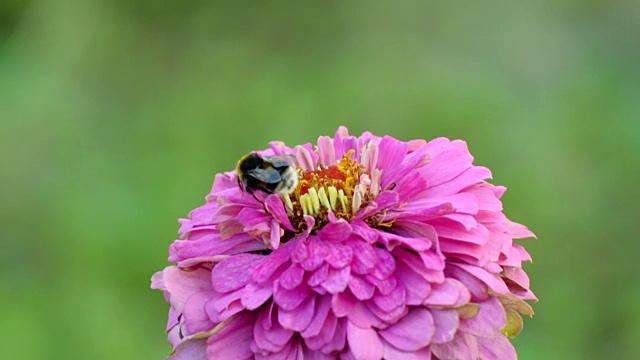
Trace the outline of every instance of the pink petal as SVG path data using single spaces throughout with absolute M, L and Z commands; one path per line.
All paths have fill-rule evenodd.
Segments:
M 255 360 L 304 360 L 304 350 L 301 345 L 299 340 L 297 338 L 287 343 L 282 349 L 275 353 L 259 353 L 255 355 Z
M 480 354 L 483 360 L 517 360 L 517 355 L 515 349 L 509 340 L 504 336 L 500 334 L 496 334 L 493 338 L 477 338 Z
M 244 289 L 240 290 L 222 294 L 216 292 L 212 295 L 210 300 L 206 306 L 210 310 L 211 307 L 216 313 L 221 313 L 227 309 L 235 302 L 241 299 Z M 219 317 L 221 315 L 216 315 L 215 318 Z
M 419 139 L 415 139 L 407 142 L 408 146 L 408 152 L 410 153 L 416 150 L 425 146 L 426 146 L 427 142 L 425 140 Z
M 257 228 L 261 226 L 266 227 L 269 221 L 273 218 L 271 214 L 266 213 L 263 208 L 257 209 L 248 207 L 244 207 L 240 212 L 237 217 L 241 224 L 250 229 Z
M 478 360 L 480 356 L 478 344 L 476 337 L 461 333 L 451 341 L 443 344 L 431 344 L 432 353 L 439 359 L 473 360 Z
M 518 267 L 504 267 L 504 271 L 503 276 L 509 279 L 519 286 L 525 290 L 529 289 L 530 285 L 530 281 L 528 276 L 522 268 Z
M 201 338 L 189 338 L 185 339 L 176 346 L 172 354 L 164 360 L 208 360 L 207 353 L 207 339 Z
M 407 305 L 419 305 L 423 303 L 431 291 L 431 286 L 427 281 L 402 261 L 398 261 L 396 264 L 396 270 L 395 275 L 406 291 L 406 301 Z
M 505 294 L 509 292 L 508 288 L 502 279 L 498 275 L 487 272 L 485 269 L 475 266 L 466 264 L 452 263 L 450 265 L 452 270 L 458 268 L 467 273 L 480 280 L 489 287 L 495 292 L 499 294 Z
M 350 322 L 347 322 L 347 340 L 349 345 L 349 349 L 355 358 L 361 360 L 379 360 L 382 358 L 384 351 L 383 345 L 375 330 L 371 328 L 367 329 L 362 329 L 354 325 Z
M 293 289 L 286 289 L 279 284 L 279 280 L 274 281 L 274 287 L 273 298 L 275 303 L 280 307 L 286 310 L 293 310 L 299 306 L 310 294 L 310 288 L 305 284 Z
M 534 237 L 535 239 L 535 234 L 523 225 L 513 222 L 509 221 L 507 224 L 509 233 L 512 237 L 517 239 L 522 238 L 527 238 Z
M 349 135 L 348 128 L 344 126 L 339 126 L 335 133 L 334 138 L 334 144 L 342 142 L 342 140 L 348 137 L 349 137 Z M 340 152 L 336 150 L 336 154 L 341 156 L 343 153 Z
M 401 209 L 387 212 L 385 219 L 387 220 L 396 219 L 407 219 L 415 221 L 429 221 L 436 217 L 443 216 L 450 213 L 456 211 L 450 203 L 444 203 L 436 205 L 429 207 L 418 207 L 413 210 L 403 208 Z
M 351 154 L 350 158 L 353 159 L 357 159 L 360 148 L 358 145 L 358 142 L 356 138 L 352 136 L 351 136 L 344 138 L 342 141 L 342 154 L 344 155 L 348 154 L 351 150 L 356 150 Z M 338 154 L 338 152 L 336 149 L 336 154 Z
M 334 294 L 344 291 L 347 287 L 350 275 L 350 266 L 347 266 L 341 269 L 337 269 L 329 268 L 328 273 L 327 279 L 322 282 L 321 286 L 329 292 L 329 293 Z
M 450 259 L 458 259 L 471 264 L 479 266 L 483 265 L 482 261 L 485 257 L 487 249 L 480 245 L 472 244 L 443 238 L 439 249 Z
M 271 194 L 264 203 L 267 209 L 278 221 L 284 228 L 291 231 L 295 231 L 284 208 L 284 205 L 281 198 L 276 194 Z
M 331 296 L 318 296 L 318 299 L 315 303 L 315 308 L 312 314 L 312 318 L 309 324 L 305 329 L 301 331 L 301 335 L 305 338 L 307 338 L 318 335 L 320 332 L 331 307 Z
M 332 241 L 325 241 L 322 243 L 326 250 L 326 256 L 324 260 L 335 269 L 342 268 L 350 264 L 353 256 L 353 252 L 351 248 L 345 245 L 340 244 Z
M 281 155 L 290 154 L 293 152 L 292 149 L 285 145 L 283 142 L 279 141 L 271 141 L 269 143 L 271 150 L 273 150 L 274 155 Z
M 163 271 L 159 271 L 153 274 L 151 281 L 151 288 L 154 289 L 162 290 L 166 290 L 166 288 L 164 284 L 164 275 Z
M 213 224 L 219 210 L 219 204 L 214 201 L 201 206 L 193 210 L 189 214 L 189 221 L 188 225 L 193 229 L 195 227 L 208 225 Z M 184 234 L 186 229 L 181 229 L 179 234 Z M 186 221 L 183 225 L 187 225 Z M 237 187 L 237 182 L 235 186 Z
M 338 355 L 327 355 L 321 352 L 317 351 L 310 350 L 308 347 L 304 347 L 306 348 L 303 348 L 304 354 L 304 360 L 338 360 Z
M 365 280 L 375 285 L 381 295 L 389 295 L 398 286 L 398 282 L 395 276 L 390 276 L 383 280 L 379 280 L 378 278 L 371 275 L 365 275 Z
M 375 302 L 371 301 L 366 301 L 365 303 L 368 308 L 376 317 L 389 324 L 394 323 L 398 321 L 407 314 L 409 308 L 403 303 L 394 309 L 390 310 L 384 310 L 379 307 Z
M 502 203 L 492 190 L 489 188 L 490 184 L 485 184 L 481 185 L 474 185 L 464 191 L 470 193 L 477 198 L 478 202 L 478 206 L 479 210 L 499 212 L 503 210 Z
M 264 233 L 262 236 L 263 242 L 267 242 L 269 248 L 273 250 L 277 250 L 280 244 L 280 240 L 284 233 L 283 229 L 281 229 L 280 224 L 275 219 L 271 219 L 270 224 L 270 232 L 268 240 L 265 240 Z
M 407 153 L 407 144 L 392 137 L 388 136 L 384 136 L 380 142 L 379 147 L 379 155 L 377 164 L 377 168 L 381 169 L 385 171 L 392 169 L 402 163 Z
M 317 236 L 310 236 L 306 241 L 307 257 L 300 263 L 301 267 L 307 271 L 312 271 L 316 269 L 322 265 L 327 254 L 328 250 Z
M 391 233 L 384 232 L 380 232 L 379 242 L 391 251 L 398 246 L 402 246 L 417 252 L 428 250 L 431 246 L 431 241 L 425 238 L 420 238 L 406 237 Z
M 446 138 L 438 138 L 429 142 L 425 147 L 431 158 L 431 162 L 422 168 L 421 170 L 430 188 L 450 181 L 463 172 L 472 166 L 473 157 L 466 151 L 459 149 L 455 146 Z
M 527 261 L 531 262 L 532 260 L 531 256 L 530 255 L 521 245 L 517 244 L 513 244 L 513 248 L 520 253 L 520 258 L 521 256 L 522 261 Z
M 432 359 L 431 355 L 431 351 L 429 347 L 425 347 L 420 349 L 416 351 L 406 352 L 400 350 L 396 348 L 387 342 L 383 338 L 384 350 L 384 359 L 388 359 L 391 360 L 395 359 L 410 360 L 428 360 Z
M 470 296 L 469 292 L 465 286 L 455 279 L 447 278 L 442 284 L 432 284 L 432 290 L 429 296 L 425 301 L 424 304 L 430 306 L 446 306 L 455 307 L 463 305 L 470 301 Z
M 223 254 L 233 254 L 245 251 L 250 251 L 254 250 L 265 249 L 265 245 L 249 235 L 244 233 L 235 235 L 226 239 L 222 240 L 219 234 L 209 233 L 207 236 L 196 240 L 176 240 L 170 247 L 170 252 L 169 261 L 176 262 L 196 257 L 213 256 Z
M 405 156 L 404 160 L 400 163 L 395 165 L 394 167 L 383 170 L 380 182 L 382 188 L 386 188 L 393 183 L 398 181 L 409 174 L 413 170 L 429 161 L 429 156 L 426 147 L 423 147 Z
M 371 174 L 376 168 L 377 163 L 379 154 L 379 150 L 378 145 L 374 142 L 370 142 L 362 149 L 362 153 L 360 155 L 360 164 L 364 166 L 366 173 Z
M 252 329 L 257 315 L 249 312 L 235 318 L 218 332 L 210 336 L 207 340 L 207 359 L 236 359 L 240 360 L 253 358 L 253 354 L 250 348 L 250 344 L 253 339 L 253 333 Z
M 335 353 L 344 349 L 347 341 L 347 335 L 346 337 L 347 329 L 347 319 L 338 319 L 333 335 L 333 338 L 327 344 L 322 347 L 321 351 L 326 354 Z
M 305 272 L 298 264 L 292 264 L 289 268 L 282 273 L 279 278 L 280 285 L 286 289 L 290 290 L 297 287 L 302 283 Z
M 338 293 L 333 295 L 332 300 L 331 307 L 334 314 L 338 317 L 343 317 L 348 315 L 352 310 L 354 306 L 358 301 L 349 290 L 344 292 Z
M 358 240 L 354 241 L 347 241 L 346 244 L 348 246 L 352 249 L 353 256 L 351 264 L 352 272 L 359 274 L 367 274 L 373 269 L 375 265 L 378 260 L 378 256 L 371 245 L 365 242 Z
M 261 312 L 253 327 L 253 339 L 260 350 L 271 352 L 279 352 L 289 341 L 294 333 L 293 331 L 282 327 L 277 320 L 277 315 L 275 310 L 272 307 Z
M 489 298 L 491 299 L 479 303 L 479 310 L 476 316 L 468 319 L 461 319 L 459 330 L 472 335 L 483 337 L 492 337 L 497 334 L 506 324 L 506 314 L 501 302 L 494 297 Z
M 325 263 L 321 267 L 314 271 L 310 277 L 308 278 L 307 283 L 310 286 L 315 287 L 320 285 L 321 284 L 328 278 L 329 274 L 329 265 Z
M 330 344 L 335 335 L 335 332 L 338 326 L 339 321 L 333 314 L 329 313 L 328 314 L 319 331 L 317 335 L 311 336 L 304 339 L 305 343 L 310 349 L 315 350 L 320 350 L 324 347 Z
M 396 233 L 403 236 L 408 237 L 421 238 L 425 238 L 433 242 L 438 242 L 438 234 L 436 230 L 432 225 L 423 223 L 424 222 L 409 220 L 411 219 L 399 219 L 394 222 L 394 228 Z
M 432 221 L 431 223 L 434 227 L 439 237 L 441 237 L 480 245 L 484 245 L 489 242 L 490 232 L 486 227 L 480 225 L 469 231 L 461 226 L 450 221 L 442 220 Z
M 250 278 L 253 282 L 260 283 L 264 282 L 269 278 L 277 271 L 279 271 L 280 266 L 289 261 L 291 254 L 293 248 L 299 240 L 297 238 L 296 240 L 292 240 L 286 243 L 263 258 L 262 262 L 252 267 L 249 271 Z
M 302 146 L 296 146 L 295 149 L 297 162 L 302 169 L 307 171 L 311 171 L 315 169 L 316 165 L 312 155 L 312 152 Z
M 458 312 L 454 309 L 446 310 L 430 309 L 434 320 L 435 332 L 432 338 L 432 343 L 445 343 L 451 341 L 454 337 L 458 329 L 460 322 Z
M 518 268 L 522 266 L 522 262 L 521 253 L 511 245 L 511 247 L 506 255 L 504 254 L 498 255 L 500 260 L 493 260 L 498 262 L 499 265 L 505 267 L 516 267 Z M 493 235 L 492 238 L 496 238 Z
M 350 224 L 345 220 L 341 218 L 335 218 L 335 221 L 330 222 L 321 229 L 317 234 L 321 239 L 326 240 L 337 242 L 341 241 L 347 238 L 351 234 L 352 230 Z
M 298 241 L 292 250 L 291 257 L 291 261 L 295 263 L 299 263 L 305 260 L 308 256 L 307 239 L 303 239 Z
M 185 324 L 190 334 L 211 330 L 214 326 L 214 324 L 210 319 L 205 311 L 205 304 L 212 296 L 213 291 L 203 291 L 196 293 L 189 298 L 185 304 L 182 312 L 185 322 Z
M 380 280 L 386 279 L 394 273 L 395 269 L 395 260 L 392 254 L 387 251 L 387 250 L 375 247 L 374 246 L 373 250 L 378 258 L 377 262 L 371 272 L 372 276 Z
M 391 207 L 399 204 L 399 200 L 398 193 L 394 191 L 382 191 L 375 199 L 360 210 L 356 213 L 356 218 L 360 219 L 368 217 L 378 212 L 382 211 Z
M 178 266 L 181 268 L 195 268 L 199 266 L 204 263 L 211 264 L 215 264 L 229 257 L 231 255 L 214 255 L 216 256 L 211 256 L 197 257 L 184 260 L 178 262 Z M 248 249 L 246 251 L 264 250 L 264 246 L 258 248 Z M 246 252 L 244 251 L 238 251 L 241 253 Z M 254 241 L 255 244 L 260 242 Z
M 435 331 L 434 321 L 430 311 L 424 308 L 413 308 L 406 316 L 396 323 L 385 329 L 379 331 L 379 335 L 395 347 L 401 350 L 408 351 L 416 351 L 429 345 L 432 337 Z
M 405 304 L 406 298 L 406 292 L 403 286 L 396 286 L 394 290 L 389 294 L 385 296 L 379 293 L 375 294 L 372 299 L 379 308 L 384 311 L 391 311 Z
M 423 177 L 419 172 L 415 172 L 411 174 L 396 182 L 396 186 L 392 189 L 398 194 L 398 203 L 403 203 L 409 201 L 421 192 L 425 190 L 427 186 L 426 180 Z
M 249 269 L 256 264 L 264 260 L 265 256 L 250 254 L 238 254 L 225 259 L 212 268 L 211 279 L 213 289 L 219 292 L 229 292 L 241 288 L 247 284 L 249 277 Z
M 362 301 L 369 299 L 373 296 L 375 289 L 374 285 L 367 281 L 357 276 L 351 276 L 348 284 L 349 288 L 357 299 Z
M 353 233 L 361 238 L 367 243 L 374 243 L 378 238 L 380 231 L 373 229 L 361 219 L 355 218 L 351 220 L 351 224 Z
M 327 136 L 319 136 L 317 143 L 317 151 L 318 151 L 321 164 L 325 166 L 333 166 L 336 162 L 336 155 L 334 146 L 333 142 L 331 138 Z
M 348 320 L 358 327 L 363 328 L 368 328 L 384 326 L 383 320 L 378 317 L 370 310 L 369 306 L 365 306 L 363 302 L 357 302 L 350 311 L 347 316 Z
M 420 253 L 420 258 L 427 269 L 434 270 L 440 270 L 438 271 L 444 270 L 445 266 L 445 260 L 444 256 L 434 251 L 426 251 Z
M 164 276 L 164 284 L 171 295 L 180 301 L 185 303 L 195 292 L 212 290 L 211 283 L 211 274 L 209 270 L 202 268 L 191 271 L 185 271 L 175 266 L 170 266 L 165 268 L 163 272 Z
M 491 174 L 490 170 L 484 167 L 477 166 L 473 166 L 462 173 L 455 178 L 449 181 L 433 187 L 431 187 L 420 195 L 426 197 L 435 197 L 449 195 L 457 193 L 461 190 L 471 185 L 481 182 L 486 179 L 491 178 Z M 429 179 L 427 179 L 428 185 L 429 183 Z M 428 164 L 425 168 L 429 166 Z
M 271 283 L 263 284 L 253 284 L 249 283 L 242 291 L 241 300 L 242 305 L 248 310 L 255 310 L 267 301 L 272 296 L 273 292 L 273 287 Z
M 413 253 L 405 250 L 401 248 L 397 248 L 392 252 L 396 257 L 396 262 L 402 261 L 411 269 L 417 273 L 421 276 L 425 278 L 429 275 L 429 269 L 425 265 L 420 256 Z
M 309 325 L 313 318 L 314 314 L 316 296 L 311 295 L 298 307 L 291 311 L 280 308 L 278 312 L 278 321 L 284 328 L 300 332 L 306 329 Z

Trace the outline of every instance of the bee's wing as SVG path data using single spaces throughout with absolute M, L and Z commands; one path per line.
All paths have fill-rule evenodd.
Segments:
M 271 163 L 275 168 L 277 168 L 289 166 L 295 166 L 296 157 L 291 154 L 287 154 L 285 155 L 267 156 L 263 157 L 263 161 Z
M 253 177 L 258 180 L 269 184 L 276 183 L 282 180 L 279 172 L 274 170 L 258 169 L 254 169 L 246 172 L 247 175 Z

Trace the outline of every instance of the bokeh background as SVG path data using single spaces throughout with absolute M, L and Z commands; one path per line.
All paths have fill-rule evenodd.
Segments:
M 501 4 L 411 1 L 378 3 L 366 1 L 307 3 L 293 2 L 132 1 L 122 0 L 1 0 L 0 5 L 0 237 L 0 358 L 5 359 L 162 359 L 170 350 L 163 333 L 168 309 L 160 292 L 149 290 L 150 276 L 167 265 L 168 245 L 177 237 L 177 219 L 202 204 L 216 173 L 232 169 L 240 156 L 275 139 L 294 145 L 333 134 L 338 125 L 347 125 L 355 135 L 367 130 L 404 139 L 445 137 L 466 139 L 477 163 L 493 169 L 494 182 L 510 188 L 504 199 L 507 216 L 532 228 L 539 238 L 522 241 L 536 260 L 526 266 L 540 302 L 535 305 L 536 317 L 525 320 L 525 331 L 514 341 L 521 359 L 635 359 L 640 351 L 639 211 L 640 93 L 640 1 L 567 0 Z

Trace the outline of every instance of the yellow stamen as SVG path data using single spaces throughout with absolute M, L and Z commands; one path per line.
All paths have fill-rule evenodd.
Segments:
M 330 210 L 331 210 L 331 205 L 328 198 L 324 187 L 321 187 L 318 191 L 318 197 L 320 201 L 321 204 L 326 208 Z
M 338 193 L 337 189 L 333 186 L 330 186 L 329 188 L 328 186 L 330 205 L 331 203 L 331 208 L 335 213 L 336 209 L 336 201 L 338 197 Z
M 351 158 L 356 150 L 351 150 L 333 165 L 319 165 L 315 170 L 304 170 L 298 167 L 299 182 L 290 197 L 284 196 L 283 201 L 294 227 L 301 230 L 306 228 L 306 221 L 302 218 L 308 214 L 315 218 L 314 229 L 320 228 L 330 221 L 328 216 L 332 213 L 339 218 L 350 220 L 381 191 L 379 183 L 381 171 L 374 168 L 378 157 L 374 154 L 370 154 L 365 157 L 367 164 L 361 163 Z M 367 220 L 372 226 L 389 227 L 394 222 L 372 217 Z
M 312 213 L 312 209 L 310 196 L 309 194 L 305 194 L 300 196 L 300 202 L 302 210 L 304 215 L 308 215 Z
M 340 189 L 338 193 L 338 197 L 342 206 L 343 211 L 344 213 L 348 213 L 348 209 L 347 205 L 348 199 L 347 199 L 343 190 L 344 189 Z
M 312 187 L 308 189 L 308 194 L 310 195 L 312 210 L 312 214 L 318 213 L 320 209 L 320 202 L 318 196 L 318 194 L 315 188 Z
M 286 207 L 288 213 L 292 213 L 294 208 L 294 207 L 289 195 L 287 194 L 286 194 L 281 198 L 283 198 L 285 207 Z

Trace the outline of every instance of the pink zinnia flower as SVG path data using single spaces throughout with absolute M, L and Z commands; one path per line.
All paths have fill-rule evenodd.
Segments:
M 500 199 L 507 189 L 484 182 L 492 175 L 486 167 L 474 166 L 465 142 L 440 138 L 428 142 L 421 140 L 404 142 L 388 136 L 380 137 L 367 133 L 355 138 L 342 126 L 333 137 L 320 136 L 316 146 L 307 144 L 290 148 L 277 141 L 269 149 L 257 153 L 261 156 L 293 154 L 300 182 L 289 196 L 257 192 L 250 196 L 239 187 L 235 171 L 218 174 L 204 205 L 192 211 L 188 219 L 181 219 L 180 238 L 171 245 L 169 260 L 178 263 L 154 274 L 151 287 L 162 290 L 171 306 L 167 331 L 174 350 L 169 359 L 503 359 L 516 359 L 516 353 L 507 337 L 516 335 L 523 325 L 519 313 L 533 314 L 525 300 L 535 300 L 521 262 L 532 260 L 524 248 L 511 239 L 534 236 L 527 228 L 505 218 Z

